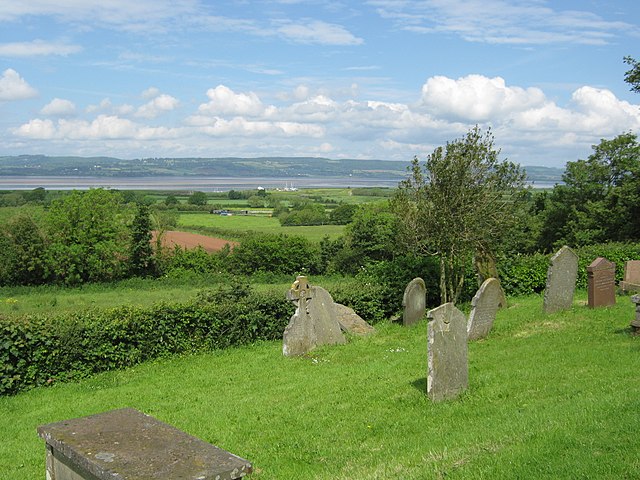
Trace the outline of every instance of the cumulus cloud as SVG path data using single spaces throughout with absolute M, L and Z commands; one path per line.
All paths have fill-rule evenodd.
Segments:
M 119 116 L 126 116 L 131 114 L 136 110 L 133 106 L 128 104 L 114 105 L 109 98 L 104 98 L 99 104 L 95 105 L 96 104 L 89 105 L 86 109 L 86 113 L 94 113 L 101 112 L 105 114 L 109 114 Z
M 60 119 L 55 123 L 51 120 L 34 119 L 13 130 L 14 134 L 20 137 L 38 140 L 58 139 L 73 140 L 124 140 L 128 139 L 145 140 L 161 139 L 175 136 L 177 130 L 164 127 L 155 128 L 137 124 L 130 120 L 108 115 L 100 115 L 92 121 L 80 120 L 68 120 Z
M 6 69 L 0 77 L 0 102 L 27 99 L 37 96 L 37 91 L 32 87 L 13 69 Z
M 9 57 L 22 57 L 45 56 L 51 55 L 66 56 L 79 52 L 83 49 L 77 45 L 71 45 L 66 43 L 56 42 L 46 42 L 42 40 L 35 40 L 31 42 L 17 42 L 0 44 L 0 56 Z
M 136 116 L 150 119 L 155 118 L 164 113 L 172 111 L 178 107 L 179 103 L 178 99 L 166 94 L 160 94 L 153 98 L 147 103 L 138 108 L 136 112 Z
M 480 121 L 486 121 L 497 116 L 501 117 L 510 113 L 543 105 L 546 99 L 544 93 L 538 88 L 507 87 L 504 80 L 500 77 L 488 78 L 481 75 L 471 75 L 454 80 L 443 76 L 436 76 L 431 78 L 423 85 L 421 101 L 423 106 L 429 111 L 438 116 L 475 122 Z
M 257 116 L 264 112 L 265 108 L 258 96 L 254 92 L 244 93 L 236 93 L 229 88 L 223 85 L 220 85 L 207 91 L 207 96 L 210 100 L 208 103 L 200 105 L 198 109 L 199 113 L 213 115 L 240 115 Z
M 54 98 L 51 102 L 44 106 L 40 111 L 41 114 L 48 116 L 53 116 L 60 117 L 71 116 L 75 114 L 76 108 L 74 103 L 66 99 Z

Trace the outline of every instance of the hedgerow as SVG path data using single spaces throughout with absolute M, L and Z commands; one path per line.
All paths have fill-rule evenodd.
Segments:
M 280 338 L 295 306 L 285 300 L 282 292 L 258 293 L 244 286 L 233 285 L 222 289 L 203 292 L 192 301 L 184 303 L 160 303 L 147 308 L 131 306 L 123 306 L 111 309 L 82 311 L 62 316 L 33 315 L 16 318 L 0 317 L 0 395 L 13 394 L 25 389 L 58 381 L 75 380 L 103 371 L 131 366 L 148 360 L 171 355 L 218 349 Z

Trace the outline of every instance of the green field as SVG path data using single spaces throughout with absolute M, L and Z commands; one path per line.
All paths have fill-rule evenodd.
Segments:
M 264 216 L 230 215 L 232 216 L 213 215 L 208 213 L 183 213 L 179 215 L 178 229 L 186 231 L 192 230 L 202 232 L 201 228 L 208 229 L 211 234 L 232 240 L 238 238 L 237 231 L 241 234 L 249 232 L 275 234 L 301 235 L 312 241 L 320 241 L 324 236 L 335 238 L 343 234 L 344 225 L 300 226 L 281 226 L 279 220 L 275 218 Z
M 469 390 L 457 401 L 434 404 L 426 396 L 426 322 L 409 328 L 387 323 L 377 324 L 377 334 L 367 338 L 352 338 L 347 345 L 319 349 L 302 358 L 283 358 L 280 342 L 263 342 L 249 347 L 156 361 L 123 371 L 113 371 L 73 384 L 58 384 L 0 399 L 0 430 L 4 435 L 0 447 L 0 478 L 18 480 L 44 477 L 44 444 L 35 433 L 37 425 L 124 407 L 136 408 L 254 462 L 254 479 L 443 479 L 517 479 L 540 478 L 567 479 L 586 478 L 627 479 L 640 478 L 640 459 L 634 454 L 640 423 L 640 385 L 637 374 L 640 338 L 629 335 L 628 325 L 635 312 L 628 297 L 619 297 L 617 306 L 593 310 L 585 307 L 586 292 L 580 292 L 572 310 L 550 315 L 542 315 L 540 296 L 510 299 L 510 307 L 498 313 L 494 329 L 487 339 L 469 344 Z

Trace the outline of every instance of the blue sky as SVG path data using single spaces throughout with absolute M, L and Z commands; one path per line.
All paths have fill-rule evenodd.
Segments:
M 587 157 L 600 139 L 640 129 L 640 94 L 632 93 L 624 80 L 626 54 L 640 60 L 640 4 L 637 0 L 605 1 L 402 0 L 338 1 L 327 0 L 235 1 L 174 0 L 0 0 L 0 155 L 33 154 L 123 157 L 309 156 L 388 159 L 408 162 L 416 155 L 423 158 L 437 146 L 463 136 L 472 126 L 491 127 L 503 157 L 525 165 L 563 166 L 567 162 Z

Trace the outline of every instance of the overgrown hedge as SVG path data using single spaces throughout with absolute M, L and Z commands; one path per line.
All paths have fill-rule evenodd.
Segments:
M 546 284 L 546 277 L 550 259 L 552 255 L 534 254 L 535 255 L 506 257 L 499 260 L 498 267 L 502 285 L 507 295 L 520 295 L 543 292 Z M 624 265 L 626 261 L 640 259 L 640 243 L 609 243 L 605 244 L 581 247 L 573 249 L 579 258 L 577 288 L 587 289 L 587 276 L 586 267 L 598 257 L 603 257 L 616 264 L 616 281 L 623 280 Z
M 220 349 L 265 340 L 281 339 L 284 328 L 294 310 L 293 304 L 285 301 L 282 292 L 258 293 L 245 289 L 233 290 L 236 286 L 221 290 L 204 292 L 191 302 L 170 304 L 164 303 L 145 308 L 128 306 L 102 310 L 89 310 L 56 317 L 41 315 L 32 315 L 19 318 L 0 318 L 0 395 L 12 394 L 28 388 L 60 381 L 79 379 L 102 371 L 128 367 L 148 360 L 171 355 L 206 350 Z

